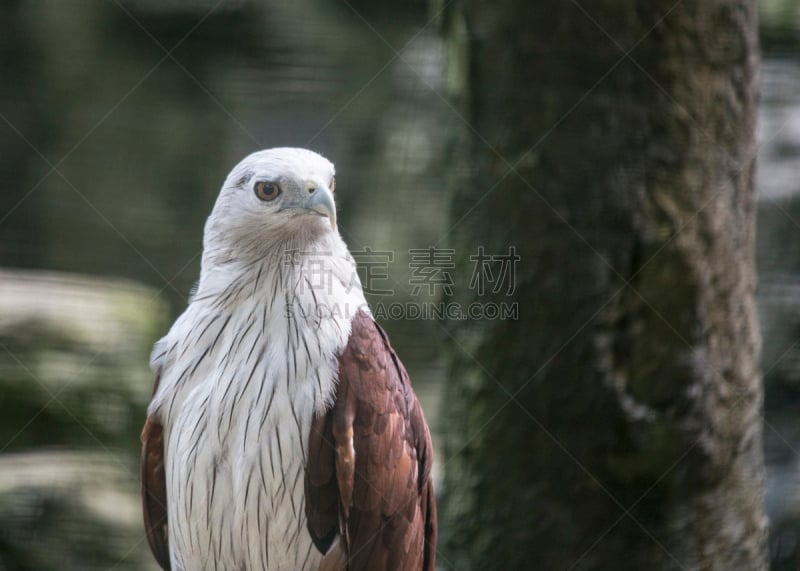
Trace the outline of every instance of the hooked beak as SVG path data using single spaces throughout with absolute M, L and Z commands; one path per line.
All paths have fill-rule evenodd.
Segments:
M 304 197 L 296 203 L 285 207 L 284 209 L 297 209 L 327 217 L 330 221 L 331 227 L 335 232 L 336 228 L 336 212 L 335 205 L 332 193 L 325 185 L 317 185 L 307 188 L 304 192 Z

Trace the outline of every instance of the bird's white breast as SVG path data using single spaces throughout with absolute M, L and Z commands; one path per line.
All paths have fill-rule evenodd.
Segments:
M 304 512 L 304 474 L 307 439 L 313 414 L 322 411 L 334 396 L 338 357 L 348 340 L 351 319 L 359 308 L 366 307 L 360 285 L 345 251 L 324 261 L 331 281 L 320 284 L 308 279 L 307 262 L 293 267 L 263 261 L 264 267 L 250 267 L 215 296 L 213 287 L 200 288 L 193 302 L 155 349 L 153 367 L 161 371 L 161 383 L 148 411 L 163 422 L 165 433 L 169 541 L 173 570 L 223 569 L 278 570 L 317 569 L 321 557 L 311 541 Z

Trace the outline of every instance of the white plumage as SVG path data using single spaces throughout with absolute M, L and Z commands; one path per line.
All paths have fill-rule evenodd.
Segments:
M 284 212 L 253 194 L 253 180 L 277 181 L 287 194 L 330 192 L 334 166 L 320 155 L 301 149 L 273 149 L 248 156 L 230 172 L 206 226 L 201 276 L 195 295 L 167 335 L 156 344 L 150 364 L 161 380 L 147 413 L 163 425 L 168 506 L 170 558 L 173 570 L 279 570 L 318 569 L 322 557 L 306 531 L 303 482 L 307 437 L 313 413 L 319 414 L 334 396 L 338 356 L 348 341 L 352 316 L 367 308 L 353 260 L 335 227 L 335 215 L 326 218 L 301 209 Z

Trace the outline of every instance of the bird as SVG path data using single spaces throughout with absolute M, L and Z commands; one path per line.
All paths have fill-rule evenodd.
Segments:
M 428 425 L 407 373 L 383 329 L 375 322 L 365 298 L 354 259 L 338 230 L 333 163 L 308 149 L 286 147 L 257 151 L 244 158 L 228 173 L 205 225 L 199 281 L 184 311 L 155 345 L 149 362 L 156 378 L 141 437 L 141 488 L 146 536 L 159 567 L 174 571 L 219 570 L 434 571 L 438 525 L 432 474 L 433 449 Z

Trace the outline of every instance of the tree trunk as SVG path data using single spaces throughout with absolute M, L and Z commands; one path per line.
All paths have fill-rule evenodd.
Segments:
M 518 319 L 468 320 L 452 325 L 453 355 L 446 394 L 442 568 L 464 569 L 765 570 L 766 521 L 762 511 L 761 390 L 758 362 L 759 341 L 754 304 L 754 213 L 753 180 L 758 67 L 755 2 L 742 0 L 579 1 L 465 0 L 447 18 L 446 32 L 451 78 L 460 83 L 467 129 L 453 207 L 451 243 L 460 259 L 461 283 L 470 279 L 479 245 L 486 254 L 506 254 L 512 244 L 519 256 L 513 290 L 461 292 L 462 303 L 518 303 Z M 492 276 L 501 274 L 497 261 Z

